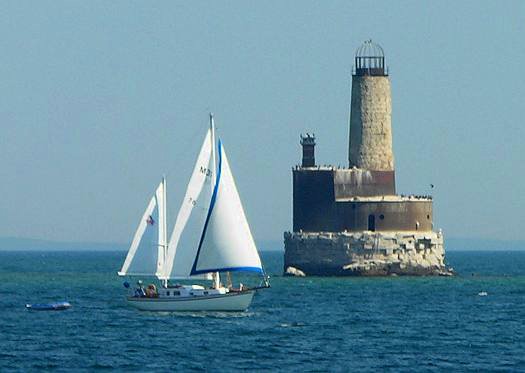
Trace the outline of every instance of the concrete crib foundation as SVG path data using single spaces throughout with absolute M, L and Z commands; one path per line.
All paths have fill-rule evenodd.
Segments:
M 415 232 L 408 232 L 285 232 L 284 237 L 285 248 L 284 271 L 285 275 L 296 276 L 375 276 L 398 275 L 452 275 L 452 270 L 447 268 L 444 262 L 445 253 L 443 243 L 443 236 L 441 232 Z

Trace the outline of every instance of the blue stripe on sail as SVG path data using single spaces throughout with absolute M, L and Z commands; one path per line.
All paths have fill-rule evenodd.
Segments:
M 195 271 L 195 272 L 191 274 L 201 274 L 213 272 L 224 272 L 228 271 L 231 272 L 238 271 L 251 272 L 255 272 L 263 274 L 264 272 L 262 268 L 258 267 L 227 267 L 225 268 L 218 268 L 202 270 Z
M 215 204 L 218 191 L 218 188 L 221 175 L 222 161 L 222 144 L 219 138 L 218 146 L 219 162 L 217 171 L 216 182 L 214 187 L 209 209 L 201 236 L 196 257 L 194 262 L 192 268 L 190 275 L 194 275 L 208 272 L 197 271 L 196 268 L 202 246 L 204 240 L 211 215 Z

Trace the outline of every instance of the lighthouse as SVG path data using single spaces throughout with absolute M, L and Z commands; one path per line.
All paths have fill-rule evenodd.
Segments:
M 392 142 L 392 106 L 390 81 L 383 48 L 372 40 L 368 40 L 356 49 L 353 64 L 349 127 L 348 168 L 328 166 L 315 166 L 314 148 L 317 140 L 311 135 L 301 136 L 303 151 L 302 163 L 292 168 L 293 194 L 293 230 L 284 233 L 285 254 L 284 259 L 284 271 L 286 275 L 306 276 L 310 275 L 323 276 L 426 275 L 441 275 L 450 273 L 446 267 L 443 235 L 441 231 L 435 231 L 433 223 L 433 201 L 431 196 L 396 195 L 394 157 Z
M 352 76 L 351 110 L 350 121 L 349 148 L 349 168 L 355 167 L 370 170 L 383 171 L 394 171 L 394 159 L 392 148 L 391 114 L 392 110 L 390 81 L 385 66 L 385 59 L 383 50 L 379 45 L 368 39 L 357 49 L 354 62 L 354 72 Z

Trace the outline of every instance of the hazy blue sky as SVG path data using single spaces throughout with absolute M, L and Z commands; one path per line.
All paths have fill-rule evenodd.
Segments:
M 429 193 L 429 183 L 435 184 L 434 223 L 450 237 L 525 239 L 523 212 L 525 205 L 524 141 L 525 135 L 525 2 L 440 1 L 436 2 L 265 1 L 261 2 L 2 1 L 0 16 L 0 235 L 81 241 L 130 241 L 140 217 L 163 172 L 168 175 L 171 216 L 176 213 L 212 110 L 223 138 L 254 235 L 259 240 L 279 240 L 291 224 L 291 167 L 300 161 L 299 133 L 308 131 L 317 134 L 317 163 L 346 165 L 351 72 L 354 52 L 364 39 L 372 38 L 384 47 L 392 81 L 394 146 L 399 193 Z

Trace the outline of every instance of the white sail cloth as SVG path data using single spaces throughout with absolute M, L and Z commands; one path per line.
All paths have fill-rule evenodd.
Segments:
M 165 239 L 166 235 L 165 230 L 166 225 L 165 192 L 165 181 L 163 180 L 159 185 L 154 195 L 151 199 L 145 211 L 137 229 L 133 240 L 122 268 L 118 273 L 120 276 L 129 275 L 138 275 L 147 276 L 160 274 L 164 266 L 164 256 L 166 244 Z
M 191 273 L 192 275 L 220 271 L 253 271 L 263 273 L 262 266 L 239 196 L 224 148 L 219 140 L 218 148 L 219 162 L 215 187 L 212 195 L 208 213 Z
M 125 261 L 119 275 L 133 275 L 150 276 L 154 275 L 163 280 L 192 277 L 209 278 L 212 272 L 233 271 L 251 271 L 263 273 L 262 265 L 243 209 L 226 154 L 220 140 L 218 146 L 218 165 L 215 178 L 213 132 L 209 129 L 204 140 L 173 230 L 169 243 L 166 238 L 166 187 L 164 178 L 147 207 L 137 230 Z
M 193 263 L 197 253 L 198 245 L 208 210 L 211 197 L 212 183 L 214 176 L 214 170 L 212 170 L 211 157 L 213 146 L 211 138 L 211 131 L 208 130 L 201 148 L 180 209 L 176 221 L 168 246 L 168 251 L 163 278 L 167 279 L 182 278 L 190 277 Z

